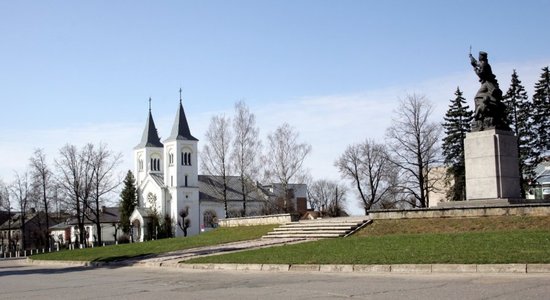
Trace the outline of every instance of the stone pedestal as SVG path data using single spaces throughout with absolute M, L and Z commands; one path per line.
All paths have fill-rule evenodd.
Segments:
M 515 199 L 520 198 L 521 194 L 520 189 L 520 180 L 518 158 L 517 139 L 511 131 L 505 131 L 492 129 L 488 130 L 468 133 L 464 141 L 465 150 L 466 186 L 466 199 L 471 200 L 494 199 Z

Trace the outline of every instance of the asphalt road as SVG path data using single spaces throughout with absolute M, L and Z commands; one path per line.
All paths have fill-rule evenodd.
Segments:
M 550 275 L 512 274 L 493 275 L 477 274 L 435 274 L 426 275 L 386 274 L 374 275 L 370 274 L 286 272 L 282 273 L 227 271 L 208 271 L 162 268 L 128 267 L 106 268 L 30 266 L 21 261 L 9 260 L 0 261 L 0 299 L 192 299 L 339 299 L 344 298 L 369 299 L 548 299 L 550 295 Z

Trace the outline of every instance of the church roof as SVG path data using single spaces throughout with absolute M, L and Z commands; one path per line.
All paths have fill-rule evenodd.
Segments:
M 142 138 L 141 141 L 135 148 L 151 147 L 163 147 L 163 145 L 160 140 L 157 129 L 154 123 L 153 116 L 152 118 L 151 110 L 149 110 L 149 113 L 145 128 L 143 132 Z
M 182 104 L 180 98 L 180 103 L 179 107 L 172 129 L 170 136 L 165 141 L 172 140 L 188 140 L 197 141 L 199 140 L 191 135 L 189 127 Z
M 164 185 L 164 178 L 162 174 L 152 173 L 150 173 L 151 177 L 154 181 L 159 187 L 163 187 Z
M 222 176 L 204 175 L 198 175 L 199 195 L 199 200 L 218 201 L 223 201 L 223 180 Z M 242 201 L 242 197 L 241 180 L 239 176 L 227 176 L 228 183 L 227 196 L 228 201 Z M 247 181 L 246 185 L 249 191 L 247 194 L 247 201 L 265 201 L 269 196 L 269 192 L 251 181 Z

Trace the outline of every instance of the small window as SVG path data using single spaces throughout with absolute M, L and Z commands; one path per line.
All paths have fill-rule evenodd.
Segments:
M 188 175 L 185 175 L 184 180 L 185 181 L 184 184 L 187 188 L 188 184 Z
M 174 163 L 174 157 L 173 153 L 170 153 L 169 156 L 169 164 L 171 167 Z
M 204 212 L 203 217 L 203 221 L 204 227 L 209 228 L 213 228 L 217 227 L 217 219 L 216 212 L 212 210 L 208 210 Z

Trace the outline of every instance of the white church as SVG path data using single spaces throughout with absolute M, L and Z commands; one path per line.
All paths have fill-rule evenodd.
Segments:
M 169 216 L 173 222 L 173 235 L 177 237 L 184 236 L 184 232 L 177 224 L 177 220 L 181 221 L 179 214 L 183 209 L 188 212 L 189 227 L 187 229 L 187 236 L 195 235 L 216 226 L 217 218 L 224 218 L 226 214 L 223 200 L 219 191 L 222 184 L 221 177 L 215 176 L 198 174 L 198 139 L 192 136 L 182 103 L 180 90 L 180 99 L 178 108 L 170 135 L 165 140 L 161 142 L 154 122 L 150 106 L 148 116 L 140 143 L 134 149 L 134 171 L 138 193 L 138 206 L 131 215 L 132 233 L 134 241 L 142 241 L 151 239 L 155 237 L 154 229 L 150 226 L 151 215 L 155 214 L 162 217 Z M 247 194 L 246 206 L 247 215 L 259 215 L 263 213 L 264 209 L 280 190 L 280 184 L 263 185 L 252 182 L 246 182 L 252 192 Z M 237 216 L 243 207 L 240 177 L 230 176 L 228 187 L 228 216 Z M 290 186 L 293 204 L 297 211 L 302 213 L 306 211 L 307 195 L 307 189 L 305 184 L 294 184 Z

